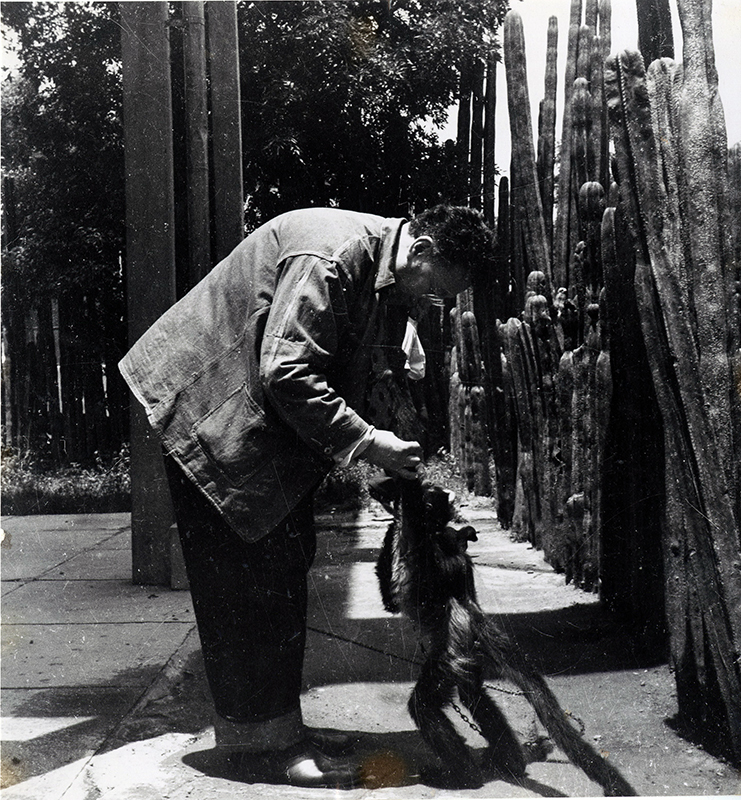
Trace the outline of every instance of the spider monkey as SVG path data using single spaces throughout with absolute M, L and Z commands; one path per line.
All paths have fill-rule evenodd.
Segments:
M 482 610 L 477 601 L 472 560 L 467 552 L 468 542 L 477 540 L 475 528 L 468 526 L 456 529 L 450 524 L 454 516 L 451 493 L 419 476 L 415 479 L 385 478 L 371 483 L 370 494 L 394 512 L 394 520 L 387 530 L 376 568 L 385 609 L 393 613 L 403 613 L 420 626 L 429 650 L 408 704 L 409 711 L 424 740 L 443 761 L 446 777 L 461 788 L 477 788 L 483 785 L 483 774 L 465 743 L 443 711 L 453 702 L 456 689 L 488 743 L 485 766 L 517 780 L 525 775 L 526 761 L 522 748 L 502 712 L 487 693 L 483 683 L 485 670 L 489 678 L 509 680 L 521 689 L 553 741 L 592 780 L 601 785 L 607 796 L 632 796 L 637 794 L 620 773 L 591 747 L 572 726 L 543 677 L 529 665 L 518 649 Z

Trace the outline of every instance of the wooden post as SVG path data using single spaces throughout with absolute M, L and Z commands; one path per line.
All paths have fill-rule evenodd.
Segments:
M 172 119 L 170 83 L 170 57 L 167 24 L 168 4 L 164 2 L 121 2 L 121 10 L 126 187 L 127 267 L 127 287 L 130 343 L 135 341 L 175 300 L 175 252 L 174 229 Z M 171 503 L 162 461 L 160 445 L 149 425 L 140 403 L 132 402 L 131 426 L 132 476 L 132 548 L 133 582 L 143 584 L 169 584 L 169 528 L 173 521 Z
M 214 257 L 218 261 L 222 259 L 242 240 L 244 233 L 244 212 L 242 166 L 242 147 L 239 67 L 236 2 L 220 0 L 207 3 L 207 29 L 211 95 L 212 152 L 213 176 L 213 214 L 215 249 Z
M 183 44 L 187 170 L 188 247 L 188 289 L 199 282 L 211 268 L 208 154 L 208 125 L 204 0 L 186 0 L 183 4 L 184 35 Z

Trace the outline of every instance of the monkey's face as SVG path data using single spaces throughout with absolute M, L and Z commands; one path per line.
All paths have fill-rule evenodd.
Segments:
M 454 515 L 454 508 L 453 503 L 455 495 L 442 487 L 427 481 L 423 481 L 422 486 L 423 490 L 425 515 L 427 528 L 430 533 L 437 533 L 444 529 L 452 519 Z
M 443 530 L 438 533 L 438 544 L 445 555 L 450 556 L 457 556 L 466 553 L 469 541 L 477 541 L 477 534 L 475 529 L 471 525 L 467 525 L 459 529 L 447 525 Z
M 425 519 L 428 535 L 434 536 L 445 555 L 454 556 L 466 553 L 468 541 L 477 541 L 476 530 L 472 526 L 467 525 L 459 529 L 454 527 L 450 524 L 455 516 L 455 494 L 438 485 L 425 481 L 423 485 L 425 514 Z

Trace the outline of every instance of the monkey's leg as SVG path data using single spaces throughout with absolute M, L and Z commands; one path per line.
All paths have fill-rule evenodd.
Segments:
M 442 710 L 452 702 L 456 682 L 445 661 L 443 653 L 433 651 L 427 659 L 408 703 L 408 709 L 423 738 L 442 761 L 445 776 L 451 779 L 461 788 L 477 788 L 484 784 L 481 773 L 465 743 Z
M 503 713 L 484 688 L 480 669 L 473 674 L 458 683 L 462 701 L 470 711 L 482 734 L 489 744 L 487 758 L 492 768 L 501 773 L 516 778 L 524 777 L 527 763 L 521 745 Z

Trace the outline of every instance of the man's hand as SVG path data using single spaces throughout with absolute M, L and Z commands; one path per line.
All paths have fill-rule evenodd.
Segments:
M 361 455 L 372 464 L 389 472 L 398 474 L 407 478 L 415 477 L 416 469 L 422 462 L 423 451 L 420 443 L 401 440 L 391 432 L 377 429 L 374 433 L 372 441 Z

